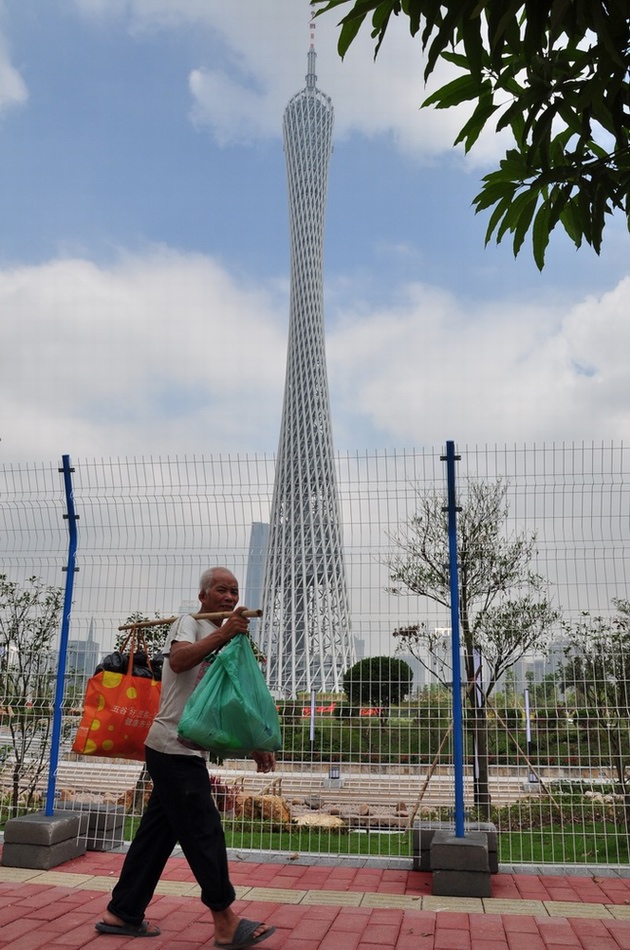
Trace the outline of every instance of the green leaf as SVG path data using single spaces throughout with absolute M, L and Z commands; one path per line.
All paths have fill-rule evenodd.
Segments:
M 342 19 L 339 24 L 341 28 L 337 46 L 338 54 L 343 59 L 359 31 L 367 15 L 373 10 L 383 5 L 390 6 L 393 0 L 385 0 L 385 5 L 382 0 L 356 0 L 354 6 Z M 324 7 L 313 14 L 317 17 L 350 1 L 348 0 L 329 0 Z M 325 2 L 325 0 L 310 0 L 312 6 Z
M 531 187 L 520 194 L 512 206 L 512 213 L 514 220 L 514 224 L 511 229 L 514 234 L 513 246 L 514 256 L 517 256 L 522 246 L 525 237 L 530 227 L 533 216 L 536 210 L 539 194 L 539 190 L 533 187 Z
M 402 8 L 405 14 L 409 17 L 410 23 L 410 31 L 412 36 L 416 35 L 420 28 L 422 9 L 423 4 L 422 0 L 402 0 Z
M 525 160 L 521 152 L 514 150 L 509 150 L 506 154 L 506 158 L 502 159 L 499 165 L 501 177 L 506 179 L 524 181 L 531 176 L 532 172 L 530 167 Z
M 486 5 L 488 28 L 488 37 L 490 52 L 493 63 L 497 64 L 500 60 L 506 40 L 506 34 L 513 33 L 515 25 L 518 29 L 518 12 L 523 0 L 512 0 L 508 3 L 504 0 L 500 3 L 490 3 Z
M 557 101 L 557 110 L 558 114 L 572 134 L 583 135 L 584 131 L 585 116 L 584 112 L 579 110 L 577 106 L 570 105 L 565 98 Z
M 503 219 L 502 225 L 498 228 L 496 236 L 497 244 L 501 241 L 508 229 L 512 234 L 516 231 L 519 222 L 524 211 L 530 203 L 532 196 L 531 189 L 527 189 L 512 199 Z M 515 183 L 513 187 L 514 194 L 519 186 Z M 536 197 L 536 192 L 533 196 Z
M 551 104 L 542 114 L 539 119 L 532 124 L 532 134 L 531 149 L 532 153 L 543 152 L 546 158 L 549 153 L 549 149 L 551 138 L 552 126 L 557 110 L 556 104 Z
M 466 154 L 477 140 L 484 127 L 497 108 L 493 101 L 492 94 L 482 96 L 478 105 L 470 118 L 460 131 L 455 141 L 455 145 L 464 142 Z
M 481 190 L 473 202 L 475 212 L 492 209 L 487 237 L 513 233 L 515 255 L 521 250 L 526 231 L 531 231 L 535 263 L 542 269 L 552 229 L 559 221 L 576 246 L 587 242 L 599 252 L 607 216 L 618 209 L 630 219 L 630 73 L 630 0 L 312 0 L 319 12 L 343 12 L 338 50 L 344 55 L 369 15 L 377 53 L 394 16 L 407 19 L 411 35 L 417 34 L 427 55 L 425 78 L 431 75 L 440 58 L 462 71 L 456 79 L 437 90 L 422 104 L 444 109 L 472 102 L 472 113 L 462 125 L 455 141 L 470 150 L 494 114 L 497 129 L 510 128 L 517 147 L 507 151 L 497 170 L 484 178 Z M 527 193 L 539 195 L 536 200 L 525 197 Z
M 482 76 L 482 67 L 484 60 L 484 46 L 482 37 L 480 32 L 478 18 L 472 17 L 467 18 L 463 18 L 461 26 L 461 38 L 465 51 L 467 62 L 467 67 L 472 74 L 480 79 Z
M 468 74 L 457 78 L 442 86 L 423 101 L 422 107 L 433 105 L 438 109 L 447 108 L 478 97 L 480 90 L 479 82 Z
M 560 215 L 560 220 L 566 232 L 577 248 L 581 247 L 583 232 L 582 227 L 575 199 L 571 198 L 564 207 Z
M 435 22 L 433 42 L 428 48 L 427 64 L 425 70 L 425 79 L 432 73 L 442 53 L 447 47 L 456 45 L 458 29 L 465 18 L 472 18 L 470 29 L 476 28 L 481 34 L 481 21 L 480 17 L 473 18 L 473 12 L 475 3 L 470 0 L 459 0 L 451 5 L 444 4 L 441 9 L 441 15 Z
M 561 220 L 562 213 L 570 197 L 572 185 L 568 184 L 554 187 L 551 192 L 548 201 L 550 213 L 549 221 L 550 227 L 550 231 L 554 229 L 559 220 Z
M 511 206 L 513 194 L 516 186 L 512 186 L 509 191 L 501 198 L 496 201 L 495 207 L 490 217 L 485 236 L 485 247 L 489 243 L 499 223 Z M 485 197 L 483 191 L 475 197 L 473 203 L 478 205 L 475 210 L 475 214 L 482 210 L 479 206 L 480 201 Z M 500 244 L 500 237 L 496 242 Z
M 608 28 L 611 22 L 610 11 L 604 10 L 598 0 L 591 0 L 591 9 L 593 16 L 593 20 L 597 35 L 601 45 L 612 61 L 624 71 L 627 69 L 627 64 L 619 53 L 618 44 L 619 37 L 614 35 Z M 626 10 L 626 17 L 629 15 Z
M 591 243 L 594 250 L 599 256 L 601 249 L 601 243 L 603 231 L 605 223 L 605 215 L 610 212 L 604 190 L 601 186 L 595 188 L 595 199 L 592 208 L 591 223 L 592 221 Z
M 497 232 L 496 242 L 498 245 L 501 241 L 500 233 L 504 233 L 504 229 L 498 228 L 499 223 L 504 217 L 508 211 L 510 206 L 510 201 L 506 200 L 497 204 L 497 205 L 490 219 L 485 235 L 484 246 L 487 246 L 496 230 Z
M 441 54 L 441 58 L 446 61 L 463 69 L 468 68 L 468 56 L 446 50 Z
M 354 19 L 343 22 L 339 36 L 337 48 L 340 58 L 343 60 L 350 46 L 358 33 L 364 18 Z
M 520 144 L 522 140 L 519 133 L 524 127 L 523 103 L 517 98 L 505 111 L 497 124 L 497 132 L 505 128 L 510 127 L 516 140 Z
M 577 208 L 583 231 L 584 237 L 588 244 L 592 246 L 592 236 L 593 224 L 592 219 L 591 194 L 593 187 L 592 182 L 587 178 L 583 178 L 577 191 Z
M 474 202 L 478 211 L 484 210 L 498 201 L 507 196 L 511 199 L 515 189 L 517 187 L 512 181 L 497 181 L 492 174 L 484 178 L 484 185 L 481 192 L 475 197 Z
M 551 7 L 549 26 L 549 36 L 551 45 L 560 36 L 567 25 L 566 15 L 571 6 L 572 0 L 555 0 Z
M 539 270 L 543 271 L 545 260 L 545 254 L 549 241 L 550 236 L 549 217 L 549 211 L 547 203 L 544 200 L 534 219 L 532 231 L 533 252 L 535 262 Z

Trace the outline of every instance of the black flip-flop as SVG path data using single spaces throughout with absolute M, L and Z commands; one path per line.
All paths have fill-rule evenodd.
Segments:
M 215 946 L 221 950 L 247 950 L 247 948 L 252 947 L 265 940 L 275 932 L 275 927 L 270 927 L 257 936 L 254 936 L 256 930 L 265 924 L 258 922 L 252 921 L 242 918 L 239 923 L 231 941 L 227 943 L 223 942 L 215 941 Z
M 134 937 L 152 937 L 159 936 L 161 932 L 158 926 L 151 927 L 147 921 L 144 921 L 138 926 L 128 924 L 112 925 L 102 921 L 95 924 L 95 928 L 99 933 L 104 934 Z

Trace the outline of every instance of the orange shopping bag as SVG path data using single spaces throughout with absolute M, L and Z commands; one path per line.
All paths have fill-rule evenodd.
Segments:
M 147 734 L 159 707 L 161 682 L 154 677 L 133 675 L 135 644 L 134 630 L 129 637 L 130 649 L 125 672 L 116 672 L 105 669 L 98 672 L 88 680 L 81 721 L 72 748 L 77 754 L 144 760 L 145 754 L 144 745 Z

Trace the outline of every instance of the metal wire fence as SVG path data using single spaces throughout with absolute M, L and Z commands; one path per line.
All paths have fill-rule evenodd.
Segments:
M 497 827 L 501 863 L 628 864 L 630 806 L 630 612 L 626 566 L 630 541 L 630 465 L 624 445 L 549 444 L 528 446 L 458 446 L 457 483 L 465 545 L 459 556 L 471 599 L 467 606 L 468 638 L 462 645 L 465 706 L 465 795 L 468 821 L 492 819 Z M 231 848 L 305 853 L 412 855 L 414 821 L 452 821 L 453 787 L 449 644 L 450 612 L 441 581 L 445 473 L 441 450 L 340 453 L 336 462 L 352 629 L 359 666 L 346 672 L 345 693 L 277 697 L 284 740 L 275 775 L 257 775 L 249 761 L 231 760 L 209 766 Z M 79 757 L 70 752 L 86 682 L 100 657 L 114 648 L 120 627 L 131 615 L 167 616 L 195 610 L 199 575 L 210 565 L 224 564 L 240 578 L 243 603 L 260 606 L 260 579 L 249 562 L 251 527 L 268 522 L 274 474 L 273 457 L 196 457 L 73 460 L 74 502 L 80 520 L 57 804 L 101 813 L 94 846 L 110 847 L 131 835 L 146 793 L 142 763 Z M 24 589 L 35 576 L 44 585 L 63 588 L 67 538 L 62 478 L 56 464 L 6 465 L 0 472 L 0 575 Z M 39 808 L 45 786 L 51 687 L 30 684 L 21 696 L 10 682 L 17 661 L 6 598 L 0 602 L 0 702 L 1 822 L 20 808 Z M 520 572 L 502 576 L 497 555 L 516 546 L 524 557 Z M 492 515 L 483 505 L 475 522 L 474 507 L 494 492 L 496 532 L 486 531 Z M 535 611 L 543 599 L 548 609 L 544 617 Z

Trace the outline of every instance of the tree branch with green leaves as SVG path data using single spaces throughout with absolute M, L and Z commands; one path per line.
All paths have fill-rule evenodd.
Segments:
M 446 110 L 470 101 L 474 109 L 455 140 L 469 153 L 486 127 L 510 131 L 513 142 L 496 169 L 483 177 L 481 190 L 473 201 L 476 212 L 492 209 L 486 233 L 486 243 L 511 235 L 514 254 L 518 255 L 527 234 L 531 232 L 534 261 L 542 270 L 551 233 L 559 223 L 578 249 L 584 241 L 600 254 L 605 224 L 614 212 L 622 213 L 630 230 L 630 0 L 310 0 L 318 16 L 329 11 L 342 12 L 337 50 L 343 59 L 366 21 L 370 24 L 377 57 L 393 17 L 407 17 L 411 36 L 418 36 L 426 57 L 425 82 L 443 60 L 463 73 L 427 97 L 421 105 Z
M 10 813 L 16 816 L 21 808 L 28 810 L 34 802 L 38 783 L 48 764 L 50 752 L 49 744 L 52 721 L 56 666 L 53 648 L 60 624 L 64 595 L 60 588 L 45 585 L 39 578 L 32 576 L 22 585 L 1 574 L 0 579 L 0 725 L 9 739 L 5 764 L 9 769 L 11 787 Z

